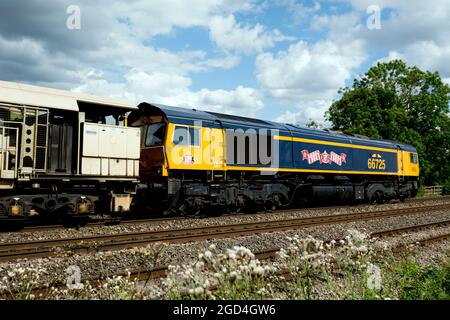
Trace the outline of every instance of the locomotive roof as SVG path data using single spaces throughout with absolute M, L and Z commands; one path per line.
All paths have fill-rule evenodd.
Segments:
M 338 143 L 341 142 L 362 145 L 397 149 L 398 146 L 407 151 L 417 152 L 413 146 L 394 141 L 384 140 L 377 140 L 359 135 L 351 135 L 325 130 L 300 127 L 289 124 L 281 124 L 276 122 L 250 118 L 213 112 L 169 106 L 158 104 L 143 103 L 139 104 L 138 108 L 145 114 L 145 109 L 157 110 L 165 115 L 170 121 L 177 122 L 177 119 L 199 120 L 215 122 L 219 121 L 226 124 L 234 126 L 252 127 L 274 129 L 287 133 L 295 135 L 296 134 L 309 139 L 324 139 Z
M 21 105 L 25 105 L 48 108 L 60 109 L 72 111 L 79 111 L 79 103 L 85 103 L 101 105 L 111 107 L 115 107 L 130 110 L 137 109 L 137 107 L 131 102 L 115 99 L 101 97 L 50 88 L 31 85 L 12 82 L 0 81 L 0 102 Z

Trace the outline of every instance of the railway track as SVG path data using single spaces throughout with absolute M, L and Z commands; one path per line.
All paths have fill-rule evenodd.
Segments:
M 87 224 L 88 227 L 108 226 L 115 225 L 132 225 L 145 223 L 148 224 L 153 224 L 180 219 L 179 217 L 163 217 L 165 218 L 157 217 L 157 218 L 153 217 L 151 218 L 133 219 L 117 221 L 113 221 L 108 219 L 104 220 L 100 219 L 92 221 Z M 31 232 L 53 230 L 61 230 L 71 228 L 80 228 L 80 226 L 64 226 L 60 224 L 53 224 L 49 225 L 32 225 L 26 226 L 22 229 L 16 232 Z
M 142 270 L 136 269 L 129 274 L 130 279 L 140 281 L 147 283 L 147 281 L 166 277 L 168 273 L 168 266 L 164 265 L 160 265 L 150 269 L 151 270 Z M 372 233 L 371 237 L 378 237 L 398 234 L 404 232 L 416 231 L 433 227 L 442 226 L 450 224 L 450 220 L 440 222 L 430 223 L 387 230 Z M 260 251 L 255 253 L 255 258 L 259 260 L 268 260 L 275 259 L 280 249 L 275 247 Z M 446 233 L 439 235 L 426 238 L 413 242 L 425 245 L 450 238 L 450 233 Z M 105 280 L 104 274 L 99 276 L 93 276 L 81 279 L 84 282 L 89 281 L 90 284 L 100 283 Z M 40 287 L 33 289 L 33 294 L 38 297 L 40 293 L 45 294 L 49 290 L 47 286 L 43 287 Z M 285 280 L 289 280 L 291 277 L 290 271 L 286 269 L 286 270 L 280 272 L 280 275 L 284 276 Z M 64 288 L 66 284 L 64 283 L 55 283 L 51 286 L 56 287 Z M 115 276 L 119 276 L 128 277 L 128 273 L 123 273 L 119 274 L 115 274 Z M 402 249 L 405 245 L 403 245 L 396 249 Z M 336 243 L 341 239 L 335 239 Z
M 366 212 L 290 219 L 235 224 L 217 225 L 168 230 L 150 231 L 76 238 L 69 238 L 23 242 L 5 243 L 0 244 L 0 261 L 8 261 L 20 258 L 38 258 L 56 255 L 54 249 L 58 247 L 65 247 L 79 254 L 98 251 L 113 250 L 142 246 L 157 242 L 165 242 L 178 243 L 258 234 L 268 232 L 292 230 L 314 226 L 325 225 L 349 222 L 393 217 L 449 209 L 450 204 L 437 205 Z
M 130 273 L 130 279 L 140 281 L 147 281 L 161 278 L 165 277 L 168 273 L 168 266 L 157 266 L 149 270 L 136 270 Z M 255 253 L 255 258 L 259 260 L 268 260 L 275 259 L 280 248 L 271 248 L 261 251 Z M 418 241 L 421 245 L 425 245 L 450 238 L 450 233 L 426 238 Z M 99 282 L 105 278 L 101 277 L 93 277 L 82 280 L 85 281 L 89 281 L 90 283 Z M 289 279 L 291 275 L 289 269 L 281 272 L 285 279 Z M 420 225 L 422 226 L 417 226 L 419 229 L 429 227 L 428 225 Z M 117 274 L 120 276 L 126 277 L 129 275 L 127 273 Z M 339 242 L 340 238 L 334 241 Z
M 435 222 L 422 224 L 397 228 L 371 233 L 371 237 L 377 237 L 379 238 L 399 234 L 426 229 L 427 229 L 450 225 L 450 220 L 443 220 L 445 221 L 441 221 Z
M 450 219 L 445 221 L 431 223 L 427 223 L 418 225 L 399 228 L 371 233 L 370 237 L 377 237 L 394 235 L 406 232 L 417 231 L 434 227 L 450 225 Z M 150 279 L 155 279 L 163 277 L 168 273 L 168 266 L 158 266 L 149 270 L 140 270 L 131 272 L 130 277 L 131 279 L 143 281 Z M 255 253 L 255 258 L 259 260 L 266 260 L 275 259 L 278 253 L 281 248 L 272 248 Z M 444 240 L 450 238 L 450 233 L 446 233 L 439 235 L 425 238 L 414 242 L 424 245 Z M 340 239 L 335 239 L 335 242 L 339 242 Z M 127 276 L 127 274 L 119 274 L 123 276 Z M 92 280 L 99 280 L 99 278 L 91 279 Z
M 88 223 L 87 227 L 93 227 L 113 225 L 132 225 L 145 223 L 146 224 L 155 224 L 167 221 L 182 219 L 189 219 L 186 217 L 162 217 L 159 216 L 155 217 L 150 217 L 135 219 L 124 219 L 118 222 L 108 219 L 105 220 L 101 219 L 94 220 Z M 39 225 L 31 224 L 29 225 L 25 225 L 23 229 L 16 231 L 19 232 L 31 232 L 53 230 L 61 230 L 69 228 L 77 228 L 80 226 L 63 226 L 60 224 Z M 334 209 L 350 208 L 354 208 L 356 205 L 342 205 L 338 206 L 327 206 L 303 208 L 298 208 L 282 210 L 277 210 L 277 213 L 282 213 L 297 212 L 300 210 L 309 210 L 318 211 Z M 427 197 L 415 198 L 406 200 L 406 203 L 419 203 L 434 200 L 441 200 L 450 199 L 450 196 L 441 196 L 437 197 Z M 227 215 L 236 215 L 234 212 Z M 239 213 L 242 215 L 246 215 L 246 213 Z

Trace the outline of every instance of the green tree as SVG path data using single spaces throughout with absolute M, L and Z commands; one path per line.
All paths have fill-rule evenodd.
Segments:
M 450 87 L 442 81 L 440 75 L 436 72 L 423 71 L 416 67 L 410 67 L 400 60 L 394 60 L 379 64 L 369 69 L 367 73 L 359 78 L 355 79 L 352 87 L 343 88 L 339 91 L 341 98 L 333 103 L 324 116 L 333 124 L 333 129 L 342 131 L 346 133 L 356 133 L 379 139 L 389 139 L 413 145 L 418 149 L 421 171 L 420 182 L 428 185 L 444 183 L 450 185 L 450 122 L 449 113 Z
M 323 125 L 311 119 L 309 119 L 309 121 L 306 125 L 306 127 L 316 129 L 323 129 Z

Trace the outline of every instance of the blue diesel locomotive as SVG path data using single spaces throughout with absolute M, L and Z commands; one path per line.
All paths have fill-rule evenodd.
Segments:
M 172 107 L 154 104 L 142 103 L 128 117 L 130 126 L 140 127 L 141 133 L 141 144 L 140 173 L 141 186 L 137 201 L 138 206 L 164 209 L 167 213 L 178 212 L 190 215 L 197 215 L 206 207 L 224 206 L 230 210 L 238 210 L 243 207 L 262 207 L 268 209 L 319 199 L 331 199 L 349 202 L 382 202 L 392 199 L 404 199 L 417 195 L 419 170 L 417 150 L 412 146 L 392 141 L 374 140 L 367 137 L 299 127 L 293 125 L 197 110 Z

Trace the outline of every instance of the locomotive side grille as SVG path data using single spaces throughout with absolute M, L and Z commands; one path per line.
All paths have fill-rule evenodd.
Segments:
M 47 143 L 47 129 L 45 126 L 39 125 L 37 131 L 37 137 L 36 146 L 43 147 L 45 147 Z
M 41 125 L 47 125 L 47 121 L 48 115 L 45 111 L 45 113 L 41 111 L 39 111 L 38 120 L 38 124 Z
M 32 174 L 38 171 L 42 172 L 46 170 L 48 137 L 48 119 L 49 121 L 48 113 L 49 111 L 44 109 L 24 106 L 23 111 L 22 135 L 21 140 L 21 172 L 26 175 L 28 174 Z
M 36 159 L 35 168 L 38 169 L 45 169 L 45 158 L 46 152 L 45 148 L 40 147 L 42 148 L 36 148 Z

